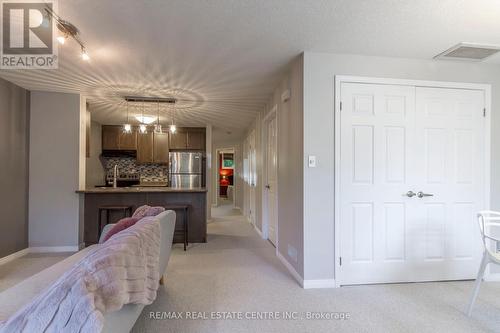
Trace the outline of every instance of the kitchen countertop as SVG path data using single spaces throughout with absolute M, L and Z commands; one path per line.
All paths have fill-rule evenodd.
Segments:
M 76 193 L 112 193 L 203 193 L 208 191 L 205 187 L 193 188 L 183 188 L 159 187 L 153 187 L 149 186 L 143 187 L 139 186 L 137 187 L 123 187 L 119 188 L 107 187 L 103 187 L 87 188 L 84 190 L 77 190 Z

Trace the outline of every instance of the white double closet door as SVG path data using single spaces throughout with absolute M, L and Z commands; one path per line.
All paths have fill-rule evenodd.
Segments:
M 342 110 L 340 117 L 341 125 L 340 162 L 340 251 L 341 261 L 339 281 L 341 285 L 356 284 L 472 279 L 477 272 L 481 256 L 481 244 L 475 214 L 485 208 L 485 147 L 483 110 L 485 103 L 484 90 L 453 89 L 354 83 L 341 83 Z

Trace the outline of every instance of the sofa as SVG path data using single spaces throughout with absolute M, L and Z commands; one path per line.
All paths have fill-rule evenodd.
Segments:
M 50 267 L 36 274 L 14 286 L 0 293 L 0 321 L 4 321 L 26 305 L 39 294 L 53 283 L 91 250 L 100 244 L 95 244 L 84 249 Z M 104 314 L 104 325 L 103 332 L 129 332 L 132 328 L 143 309 L 145 305 L 137 304 L 127 304 L 117 311 Z M 161 233 L 160 256 L 160 272 L 162 272 L 162 279 L 168 263 L 170 256 L 175 226 L 176 215 L 174 211 L 165 211 L 155 217 L 160 223 Z M 109 224 L 104 228 L 101 237 L 104 237 L 113 225 Z

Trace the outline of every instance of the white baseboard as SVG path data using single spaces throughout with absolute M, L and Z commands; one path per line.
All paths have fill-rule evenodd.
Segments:
M 500 273 L 491 273 L 489 274 L 485 274 L 485 275 L 483 279 L 484 281 L 495 282 L 496 282 L 500 281 Z
M 308 280 L 304 280 L 291 264 L 287 260 L 281 253 L 277 252 L 277 257 L 284 265 L 299 284 L 302 288 L 306 289 L 325 288 L 334 288 L 336 287 L 334 279 L 328 279 Z
M 0 265 L 5 264 L 11 261 L 21 257 L 29 253 L 29 248 L 24 248 L 26 249 L 21 250 L 4 257 L 0 258 Z
M 254 224 L 253 226 L 255 230 L 261 238 L 264 238 L 262 233 Z
M 277 250 L 277 256 L 278 258 L 284 265 L 295 279 L 299 284 L 302 287 L 304 287 L 304 280 L 291 264 L 287 261 L 285 257 L 283 257 Z
M 317 280 L 304 280 L 303 283 L 303 288 L 306 289 L 325 288 L 336 288 L 335 281 L 334 279 L 319 279 Z
M 29 250 L 30 253 L 47 253 L 66 252 L 75 252 L 79 251 L 79 246 L 56 246 L 54 247 L 30 247 Z

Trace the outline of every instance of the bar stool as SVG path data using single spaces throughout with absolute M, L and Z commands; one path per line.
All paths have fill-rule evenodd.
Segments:
M 123 218 L 132 216 L 132 206 L 122 205 L 106 205 L 104 206 L 100 206 L 98 209 L 99 213 L 98 224 L 98 239 L 100 238 L 103 226 L 102 223 L 102 212 L 106 212 L 106 225 L 110 223 L 110 211 L 122 211 L 123 213 Z
M 166 210 L 183 211 L 183 217 L 184 215 L 183 222 L 183 229 L 181 230 L 175 230 L 175 232 L 179 231 L 183 233 L 184 249 L 185 252 L 187 250 L 188 242 L 188 211 L 189 205 L 185 204 L 178 204 L 176 205 L 170 205 L 164 206 Z

